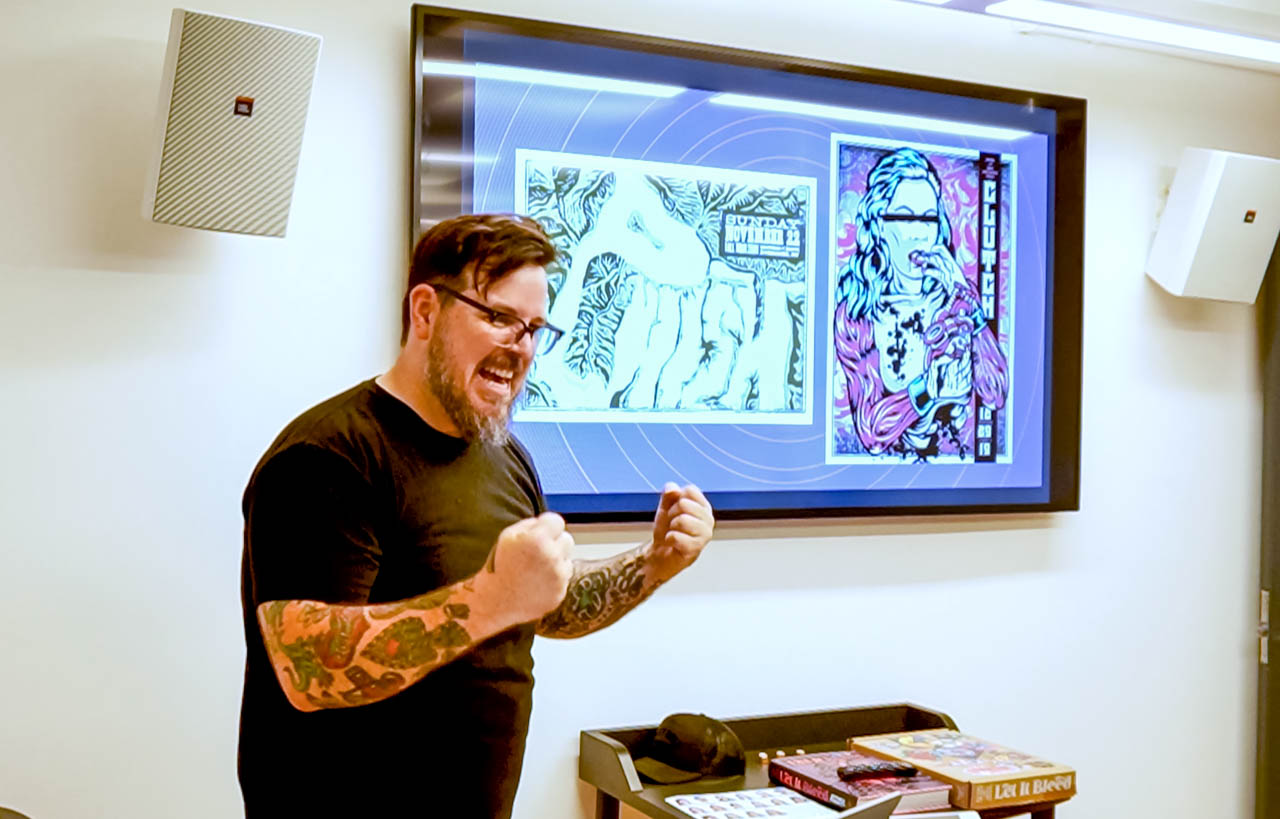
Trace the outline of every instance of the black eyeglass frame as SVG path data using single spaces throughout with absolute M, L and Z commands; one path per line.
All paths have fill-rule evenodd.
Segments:
M 885 222 L 904 222 L 938 224 L 941 218 L 935 214 L 886 213 L 881 215 L 881 220 Z
M 434 290 L 442 292 L 476 309 L 486 315 L 491 324 L 497 327 L 515 328 L 519 324 L 519 330 L 510 343 L 517 344 L 527 335 L 534 339 L 535 349 L 551 349 L 564 334 L 563 330 L 549 323 L 531 324 L 518 316 L 498 309 L 472 298 L 446 285 L 428 282 L 427 284 Z M 545 332 L 547 335 L 538 335 Z

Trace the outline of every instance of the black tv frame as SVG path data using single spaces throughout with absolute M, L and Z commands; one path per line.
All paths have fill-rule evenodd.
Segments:
M 773 493 L 779 505 L 717 509 L 718 519 L 782 519 L 839 517 L 1061 512 L 1079 510 L 1086 115 L 1085 99 L 835 63 L 827 61 L 450 8 L 416 4 L 411 9 L 411 60 L 410 247 L 417 240 L 423 225 L 470 210 L 470 194 L 459 171 L 425 174 L 421 157 L 425 149 L 454 152 L 461 151 L 464 79 L 422 74 L 424 37 L 459 33 L 451 42 L 456 52 L 434 51 L 430 58 L 462 60 L 462 30 L 468 29 L 575 43 L 896 87 L 1053 110 L 1056 116 L 1053 186 L 1052 286 L 1046 289 L 1045 360 L 1050 363 L 1046 468 L 1048 499 L 1042 502 L 790 507 L 785 501 L 790 492 Z M 652 510 L 615 510 L 566 512 L 565 519 L 578 522 L 637 521 L 651 519 Z M 707 493 L 714 506 L 720 496 L 744 494 L 739 492 Z

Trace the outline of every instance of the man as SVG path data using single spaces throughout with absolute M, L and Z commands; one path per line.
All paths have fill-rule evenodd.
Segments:
M 698 557 L 715 525 L 710 507 L 697 487 L 668 484 L 660 497 L 651 542 L 608 560 L 572 561 L 572 539 L 559 516 L 548 511 L 527 451 L 506 433 L 509 416 L 541 338 L 560 335 L 547 321 L 547 266 L 556 251 L 535 222 L 520 217 L 479 215 L 446 220 L 425 233 L 415 248 L 403 305 L 402 351 L 390 371 L 308 410 L 285 429 L 260 461 L 246 489 L 242 591 L 248 654 L 241 722 L 239 773 L 249 819 L 259 816 L 509 816 L 522 763 L 531 702 L 533 634 L 573 638 L 611 624 Z

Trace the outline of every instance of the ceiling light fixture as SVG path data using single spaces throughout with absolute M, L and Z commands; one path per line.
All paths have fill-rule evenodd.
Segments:
M 985 7 L 985 13 L 999 16 L 1156 44 L 1280 64 L 1280 42 L 1115 12 L 1106 11 L 1047 0 L 1002 0 Z

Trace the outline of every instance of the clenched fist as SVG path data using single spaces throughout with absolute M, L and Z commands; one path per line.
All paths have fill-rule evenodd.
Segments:
M 669 481 L 664 487 L 655 517 L 649 560 L 656 575 L 661 581 L 666 581 L 694 562 L 712 536 L 715 522 L 710 503 L 698 487 L 691 484 L 681 487 Z
M 537 620 L 560 605 L 564 598 L 573 569 L 571 556 L 574 540 L 566 530 L 563 518 L 558 514 L 547 512 L 535 518 L 528 518 L 510 525 L 500 533 L 484 569 L 476 575 L 477 588 L 492 599 L 495 608 L 503 611 L 513 625 Z

